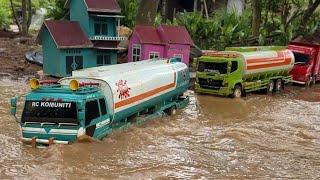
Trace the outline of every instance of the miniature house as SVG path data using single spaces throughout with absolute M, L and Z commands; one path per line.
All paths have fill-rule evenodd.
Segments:
M 119 37 L 118 31 L 120 23 L 120 15 L 121 10 L 116 0 L 67 0 L 64 7 L 70 9 L 70 21 L 64 20 L 53 20 L 45 21 L 41 28 L 37 38 L 37 40 L 43 47 L 43 68 L 45 74 L 60 77 L 69 76 L 73 70 L 92 67 L 112 64 L 116 64 L 117 60 L 117 55 L 118 45 L 121 40 L 125 40 L 125 37 Z
M 128 61 L 130 62 L 143 60 L 157 58 L 168 58 L 175 57 L 182 62 L 188 65 L 189 63 L 189 58 L 190 50 L 191 46 L 194 46 L 193 42 L 188 32 L 184 26 L 178 26 L 162 25 L 158 27 L 146 26 L 136 26 L 132 34 L 129 42 L 128 53 Z

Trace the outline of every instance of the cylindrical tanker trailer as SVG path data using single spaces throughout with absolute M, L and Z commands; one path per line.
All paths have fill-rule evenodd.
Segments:
M 245 52 L 223 51 L 203 51 L 203 56 L 198 59 L 195 88 L 196 92 L 221 95 L 230 95 L 233 97 L 239 97 L 243 96 L 248 92 L 250 92 L 265 89 L 269 92 L 281 91 L 286 83 L 291 81 L 291 77 L 288 72 L 293 68 L 294 62 L 294 54 L 289 50 L 278 50 L 276 51 L 261 51 Z
M 49 82 L 40 82 L 34 79 L 30 81 L 32 91 L 26 95 L 26 99 L 24 109 L 21 117 L 21 121 L 18 121 L 22 128 L 22 140 L 29 141 L 33 144 L 40 143 L 44 144 L 59 143 L 67 144 L 76 140 L 80 137 L 89 136 L 95 139 L 101 139 L 115 129 L 120 129 L 134 123 L 140 123 L 148 119 L 163 115 L 164 113 L 173 114 L 175 110 L 186 106 L 190 100 L 184 94 L 188 88 L 190 79 L 188 68 L 184 63 L 176 62 L 171 59 L 166 60 L 150 60 L 138 62 L 98 67 L 74 71 L 71 77 L 64 78 L 55 83 Z M 14 116 L 16 110 L 17 98 L 11 99 L 12 113 Z

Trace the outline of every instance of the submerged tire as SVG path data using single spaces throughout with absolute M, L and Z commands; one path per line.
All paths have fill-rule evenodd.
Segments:
M 309 87 L 311 85 L 312 81 L 312 77 L 308 76 L 307 80 L 305 84 L 305 87 Z
M 274 91 L 275 90 L 277 92 L 279 92 L 283 90 L 283 84 L 282 79 L 280 79 L 276 80 Z
M 242 87 L 240 85 L 236 85 L 234 88 L 232 95 L 232 98 L 240 98 L 241 97 L 243 93 L 242 92 Z
M 273 92 L 274 88 L 275 85 L 273 80 L 270 80 L 267 86 L 267 92 L 268 94 Z
M 165 113 L 168 114 L 170 116 L 175 115 L 177 111 L 176 108 L 177 107 L 171 107 L 167 109 L 166 108 Z
M 311 84 L 310 85 L 312 86 L 316 84 L 316 76 L 313 76 L 311 80 Z

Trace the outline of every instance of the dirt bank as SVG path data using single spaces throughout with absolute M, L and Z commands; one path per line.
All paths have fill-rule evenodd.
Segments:
M 14 79 L 26 76 L 36 76 L 38 71 L 42 69 L 42 67 L 32 64 L 29 63 L 25 61 L 25 54 L 26 52 L 34 50 L 38 48 L 39 47 L 35 44 L 34 37 L 20 37 L 18 34 L 14 35 L 10 34 L 10 36 L 7 36 L 0 33 L 0 77 L 6 76 L 10 77 Z

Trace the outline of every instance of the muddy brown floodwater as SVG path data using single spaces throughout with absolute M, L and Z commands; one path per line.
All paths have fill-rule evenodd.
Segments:
M 190 179 L 201 178 L 205 179 L 246 178 L 289 178 L 299 179 L 320 178 L 320 85 L 311 88 L 297 87 L 288 87 L 284 93 L 271 96 L 260 94 L 253 94 L 246 98 L 238 100 L 204 95 L 197 95 L 190 91 L 191 103 L 186 109 L 179 111 L 177 115 L 151 121 L 139 126 L 132 127 L 122 132 L 113 133 L 102 141 L 86 143 L 75 143 L 71 145 L 56 145 L 43 149 L 33 149 L 21 142 L 20 130 L 13 118 L 9 116 L 9 97 L 18 94 L 24 94 L 28 89 L 24 80 L 15 81 L 7 80 L 0 80 L 0 179 L 96 179 L 136 179 L 173 178 Z

